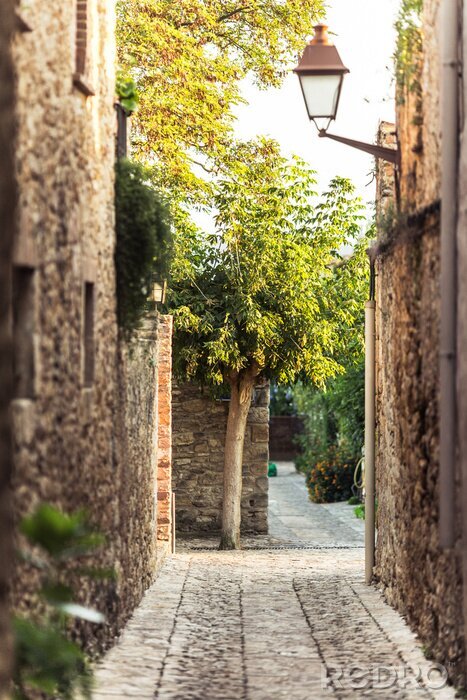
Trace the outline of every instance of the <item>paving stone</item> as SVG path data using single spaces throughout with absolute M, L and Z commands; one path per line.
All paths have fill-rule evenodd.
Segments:
M 424 658 L 416 639 L 399 615 L 385 603 L 379 592 L 363 583 L 362 523 L 353 524 L 348 505 L 338 504 L 322 507 L 308 502 L 302 478 L 287 466 L 279 465 L 279 478 L 270 481 L 274 501 L 270 536 L 255 539 L 263 544 L 286 543 L 292 547 L 314 544 L 321 547 L 327 543 L 355 547 L 340 550 L 324 549 L 241 550 L 237 552 L 193 551 L 193 541 L 182 546 L 180 553 L 169 559 L 131 620 L 116 645 L 97 667 L 94 700 L 119 700 L 123 698 L 170 700 L 316 700 L 323 698 L 393 698 L 400 700 L 436 698 L 447 700 L 455 697 L 449 686 L 437 691 L 429 687 L 431 664 Z

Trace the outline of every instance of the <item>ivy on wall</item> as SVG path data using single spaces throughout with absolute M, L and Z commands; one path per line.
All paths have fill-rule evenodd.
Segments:
M 397 20 L 395 24 L 397 37 L 396 50 L 394 55 L 396 79 L 400 97 L 403 101 L 403 94 L 407 91 L 419 93 L 421 89 L 419 78 L 419 71 L 423 45 L 421 22 L 421 16 L 423 8 L 423 0 L 402 0 Z
M 128 339 L 138 327 L 143 316 L 149 307 L 148 299 L 153 283 L 157 280 L 167 278 L 171 251 L 171 228 L 167 206 L 151 181 L 151 171 L 140 164 L 123 158 L 116 163 L 115 195 L 116 215 L 116 247 L 115 256 L 117 280 L 117 302 L 118 324 Z

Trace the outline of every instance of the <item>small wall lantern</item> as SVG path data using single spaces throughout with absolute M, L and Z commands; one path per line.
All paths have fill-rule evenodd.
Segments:
M 167 280 L 162 280 L 164 281 L 154 283 L 152 289 L 150 297 L 150 301 L 154 302 L 156 304 L 163 304 L 165 303 L 167 284 Z
M 311 41 L 306 47 L 298 65 L 293 71 L 298 75 L 309 118 L 316 124 L 318 131 L 322 128 L 327 129 L 331 121 L 335 120 L 343 83 L 344 75 L 350 71 L 344 65 L 336 48 L 329 39 L 327 26 L 320 24 L 315 27 L 315 35 Z

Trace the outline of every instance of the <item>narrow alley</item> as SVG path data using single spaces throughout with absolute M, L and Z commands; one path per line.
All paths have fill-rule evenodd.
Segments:
M 64 0 L 55 3 L 0 0 L 0 587 L 0 700 L 311 700 L 325 698 L 467 698 L 467 314 L 467 80 L 467 0 L 264 0 L 255 3 L 232 0 Z
M 94 700 L 173 698 L 184 700 L 300 700 L 330 697 L 454 698 L 454 691 L 446 686 L 442 669 L 426 659 L 413 634 L 394 610 L 385 604 L 376 590 L 363 584 L 363 523 L 355 518 L 353 507 L 346 504 L 317 505 L 309 502 L 303 477 L 295 472 L 292 463 L 280 463 L 278 477 L 270 479 L 270 535 L 244 539 L 241 552 L 218 552 L 215 540 L 186 540 L 178 543 L 177 554 L 167 560 L 155 584 L 149 589 L 115 647 L 106 655 L 97 672 Z

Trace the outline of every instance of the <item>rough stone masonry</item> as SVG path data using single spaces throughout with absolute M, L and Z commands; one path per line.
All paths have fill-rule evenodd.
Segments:
M 115 648 L 108 653 L 97 669 L 94 700 L 120 700 L 125 697 L 152 700 L 319 700 L 323 698 L 380 698 L 452 700 L 455 694 L 446 684 L 445 673 L 424 657 L 419 644 L 399 615 L 385 603 L 379 592 L 364 583 L 363 524 L 355 518 L 353 507 L 346 504 L 314 504 L 309 501 L 303 475 L 297 474 L 292 464 L 278 464 L 279 476 L 270 482 L 275 515 L 271 523 L 269 536 L 245 538 L 242 552 L 192 551 L 200 545 L 189 540 L 166 564 L 129 623 Z M 203 546 L 215 548 L 215 537 Z
M 429 655 L 445 665 L 455 683 L 465 683 L 462 602 L 462 581 L 458 556 L 454 550 L 444 552 L 439 546 L 438 523 L 439 479 L 439 419 L 440 223 L 439 219 L 440 167 L 439 72 L 440 56 L 437 23 L 439 0 L 426 0 L 423 4 L 423 53 L 415 58 L 415 73 L 408 86 L 398 85 L 397 114 L 397 134 L 402 157 L 397 189 L 392 172 L 386 165 L 378 164 L 378 232 L 376 269 L 377 411 L 377 468 L 378 530 L 375 575 L 388 600 L 400 611 L 419 635 Z M 395 146 L 395 136 L 389 143 L 390 131 L 384 127 L 379 135 L 387 145 Z
M 17 102 L 18 131 L 17 164 L 19 191 L 19 226 L 15 244 L 13 309 L 17 390 L 12 405 L 15 459 L 13 487 L 17 521 L 41 502 L 49 502 L 69 513 L 85 507 L 94 526 L 107 537 L 107 546 L 98 552 L 91 563 L 116 570 L 116 579 L 98 583 L 83 580 L 78 588 L 81 604 L 92 604 L 107 615 L 107 625 L 84 625 L 77 630 L 89 647 L 106 646 L 126 620 L 154 576 L 158 557 L 157 530 L 158 326 L 157 313 L 147 318 L 130 345 L 123 339 L 117 327 L 114 254 L 115 242 L 114 172 L 116 123 L 115 106 L 115 0 L 80 1 L 77 14 L 75 0 L 62 0 L 58 3 L 22 3 L 21 18 L 30 31 L 17 33 L 14 48 L 14 62 L 18 79 Z M 35 610 L 37 578 L 31 565 L 18 564 L 13 583 L 13 603 L 23 611 Z
M 176 525 L 179 532 L 203 533 L 220 531 L 222 501 L 224 448 L 228 409 L 228 400 L 216 400 L 197 386 L 184 384 L 173 387 L 173 480 L 176 497 Z M 269 387 L 263 387 L 256 390 L 249 414 L 245 437 L 243 467 L 242 532 L 261 534 L 267 532 L 268 485 Z

